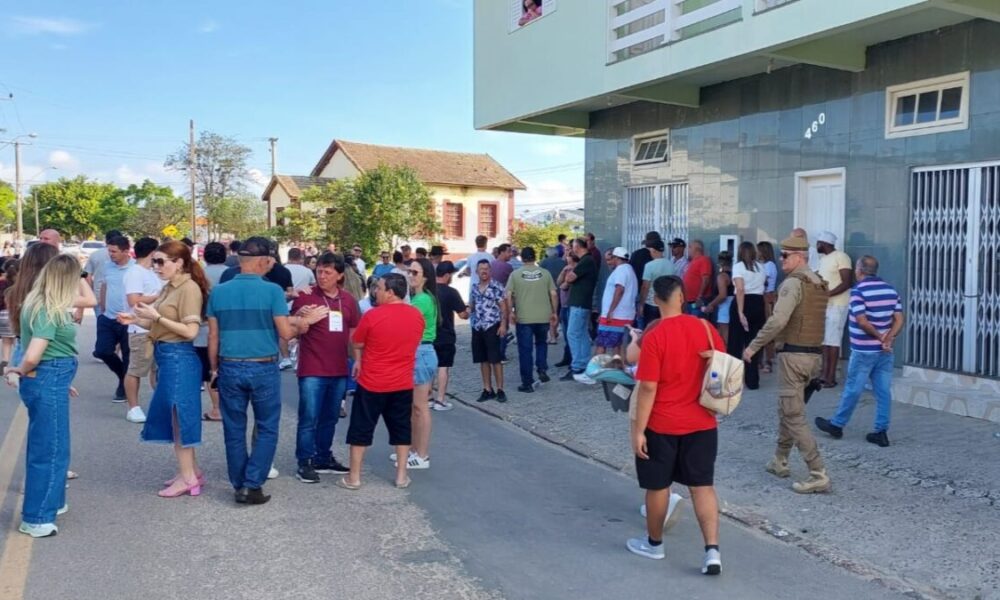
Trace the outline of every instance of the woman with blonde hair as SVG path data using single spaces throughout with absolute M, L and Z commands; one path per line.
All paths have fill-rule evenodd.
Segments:
M 172 499 L 186 494 L 198 496 L 205 479 L 197 467 L 194 447 L 201 445 L 201 378 L 196 375 L 201 372 L 201 362 L 193 344 L 203 318 L 209 289 L 209 284 L 200 265 L 194 260 L 187 245 L 177 241 L 163 243 L 152 255 L 152 268 L 166 283 L 154 305 L 136 304 L 133 315 L 120 313 L 117 321 L 127 324 L 135 322 L 149 330 L 158 371 L 158 382 L 149 406 L 146 422 L 140 438 L 149 443 L 173 444 L 178 464 L 177 474 L 166 482 L 166 488 L 159 492 L 159 496 Z
M 98 302 L 88 287 L 83 299 L 79 299 L 80 265 L 74 257 L 63 255 L 51 259 L 38 274 L 36 284 L 17 308 L 22 349 L 17 366 L 5 370 L 8 385 L 18 385 L 21 398 L 27 408 L 29 420 L 22 520 L 19 531 L 33 537 L 45 537 L 57 533 L 56 516 L 66 511 L 65 495 L 67 474 L 70 459 L 69 398 L 77 393 L 71 386 L 78 367 L 76 329 L 70 313 L 71 309 L 93 307 Z

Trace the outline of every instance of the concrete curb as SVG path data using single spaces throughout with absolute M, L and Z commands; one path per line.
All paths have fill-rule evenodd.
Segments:
M 758 514 L 720 499 L 720 513 L 732 522 L 747 529 L 761 533 L 779 541 L 790 544 L 819 559 L 841 568 L 858 577 L 878 584 L 892 591 L 920 600 L 951 600 L 955 598 L 937 589 L 906 578 L 888 573 L 871 564 L 841 555 L 835 549 L 799 536 Z M 488 403 L 469 401 L 449 392 L 448 397 L 463 405 L 510 424 L 548 443 L 558 446 L 578 456 L 592 461 L 624 475 L 624 468 L 598 457 L 587 448 L 569 439 L 553 435 L 524 418 L 508 415 L 495 409 Z

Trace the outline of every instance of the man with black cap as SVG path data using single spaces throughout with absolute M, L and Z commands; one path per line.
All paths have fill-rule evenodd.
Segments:
M 247 504 L 263 504 L 271 498 L 261 491 L 270 471 L 277 445 L 281 409 L 278 341 L 291 339 L 310 325 L 327 317 L 329 310 L 326 306 L 304 306 L 298 316 L 290 317 L 285 293 L 261 278 L 272 268 L 273 260 L 270 241 L 261 237 L 251 237 L 239 249 L 240 273 L 231 280 L 213 288 L 206 311 L 209 323 L 208 351 L 212 378 L 218 380 L 229 479 L 235 490 L 235 502 Z M 247 408 L 252 404 L 257 435 L 248 453 L 246 436 Z
M 508 280 L 505 291 L 511 322 L 516 324 L 517 344 L 521 382 L 518 391 L 525 393 L 533 393 L 536 372 L 540 383 L 549 382 L 547 356 L 547 334 L 558 323 L 558 298 L 553 278 L 547 270 L 537 266 L 534 248 L 529 246 L 523 249 L 521 255 L 525 264 L 513 272 Z
M 637 280 L 641 281 L 644 273 L 645 265 L 653 259 L 648 247 L 648 243 L 654 240 L 660 240 L 662 239 L 659 233 L 655 231 L 651 231 L 646 234 L 641 247 L 632 252 L 629 259 L 629 263 L 632 268 Z
M 744 352 L 743 359 L 749 363 L 753 356 L 774 339 L 779 343 L 778 358 L 781 381 L 779 392 L 779 431 L 776 453 L 765 469 L 782 479 L 790 475 L 788 461 L 792 446 L 796 446 L 811 472 L 807 480 L 793 483 L 793 491 L 804 494 L 830 491 L 831 484 L 814 437 L 807 423 L 804 396 L 806 388 L 819 372 L 829 291 L 827 283 L 808 267 L 809 247 L 807 240 L 792 236 L 781 242 L 782 267 L 787 276 L 778 290 L 778 298 L 770 318 Z
M 456 336 L 454 322 L 455 314 L 464 319 L 469 318 L 468 309 L 457 290 L 450 286 L 453 275 L 457 270 L 452 261 L 442 261 L 436 267 L 437 296 L 440 318 L 438 322 L 434 348 L 438 359 L 437 394 L 430 404 L 433 411 L 448 411 L 454 407 L 447 399 L 447 388 L 449 377 L 449 369 L 453 366 L 456 353 Z
M 669 244 L 671 256 L 674 268 L 675 275 L 683 279 L 689 263 L 687 256 L 687 244 L 682 238 L 674 238 Z
M 653 282 L 659 277 L 675 275 L 674 262 L 669 258 L 664 257 L 664 242 L 659 239 L 646 240 L 646 248 L 652 258 L 644 267 L 641 277 L 642 282 L 637 304 L 637 313 L 643 320 L 643 327 L 655 320 L 660 318 L 659 310 L 655 303 L 653 288 Z

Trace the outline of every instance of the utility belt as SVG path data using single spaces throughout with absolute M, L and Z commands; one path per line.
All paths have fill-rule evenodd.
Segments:
M 783 347 L 777 350 L 778 353 L 794 353 L 817 354 L 822 354 L 822 348 L 819 346 L 803 346 L 791 344 L 785 344 Z

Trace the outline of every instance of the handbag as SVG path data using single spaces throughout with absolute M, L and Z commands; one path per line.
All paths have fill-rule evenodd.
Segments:
M 708 359 L 702 389 L 699 399 L 700 405 L 715 414 L 727 416 L 731 414 L 740 403 L 744 385 L 744 373 L 745 365 L 743 361 L 724 352 L 716 351 L 714 344 L 714 340 L 706 320 L 700 320 L 704 327 L 708 338 L 710 349 L 701 353 L 701 357 Z

